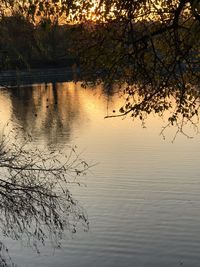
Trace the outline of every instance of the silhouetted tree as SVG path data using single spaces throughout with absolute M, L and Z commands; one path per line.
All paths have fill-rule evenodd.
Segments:
M 80 181 L 76 178 L 85 174 L 90 166 L 77 154 L 75 148 L 69 148 L 69 153 L 65 154 L 60 151 L 42 151 L 36 148 L 30 147 L 29 136 L 19 142 L 22 144 L 16 144 L 16 134 L 12 135 L 13 131 L 10 131 L 8 135 L 2 135 L 0 145 L 0 215 L 1 213 L 0 223 L 3 235 L 4 235 L 16 240 L 21 240 L 38 251 L 39 245 L 44 244 L 46 239 L 50 239 L 55 247 L 59 247 L 63 232 L 67 230 L 72 233 L 76 232 L 78 224 L 82 225 L 84 230 L 88 230 L 88 221 L 87 216 L 83 209 L 73 197 L 68 188 L 70 184 L 75 184 L 80 185 Z M 11 261 L 7 249 L 1 241 L 0 244 L 0 266 L 7 266 L 7 260 Z M 21 138 L 17 136 L 18 142 Z
M 95 21 L 89 21 L 86 23 L 82 23 L 82 34 L 79 35 L 76 50 L 81 62 L 85 80 L 96 83 L 100 83 L 104 82 L 106 85 L 117 83 L 119 91 L 121 91 L 124 98 L 124 104 L 118 111 L 107 117 L 114 116 L 123 116 L 130 115 L 134 118 L 138 117 L 143 122 L 149 113 L 155 113 L 162 116 L 165 111 L 169 111 L 169 125 L 176 125 L 178 128 L 178 132 L 183 132 L 184 125 L 189 122 L 197 129 L 199 109 L 200 54 L 200 1 L 181 0 L 169 1 L 157 1 L 145 0 L 141 1 L 129 0 L 115 0 L 109 1 L 101 0 L 99 1 L 86 1 L 95 3 L 94 7 Z
M 166 104 L 166 98 L 175 99 L 175 109 L 169 117 L 169 123 L 176 124 L 179 113 L 186 120 L 190 121 L 193 117 L 198 115 L 198 104 L 200 71 L 200 2 L 196 0 L 171 0 L 167 1 L 161 0 L 144 0 L 140 1 L 132 0 L 83 0 L 65 1 L 27 0 L 22 2 L 4 1 L 11 6 L 9 10 L 15 10 L 36 24 L 43 21 L 51 23 L 59 23 L 59 19 L 66 22 L 75 23 L 74 44 L 71 50 L 77 57 L 82 67 L 83 79 L 99 83 L 103 82 L 108 85 L 117 82 L 125 97 L 125 104 L 120 108 L 119 112 L 112 115 L 124 116 L 129 114 L 133 117 L 139 117 L 142 121 L 148 113 L 162 114 L 173 105 Z

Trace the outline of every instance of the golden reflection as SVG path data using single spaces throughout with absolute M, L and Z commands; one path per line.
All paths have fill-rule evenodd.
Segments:
M 126 129 L 133 127 L 136 135 L 142 128 L 151 128 L 151 131 L 158 134 L 164 129 L 161 136 L 165 137 L 165 133 L 172 136 L 176 134 L 177 126 L 180 126 L 182 117 L 176 119 L 179 125 L 175 122 L 173 126 L 169 120 L 173 114 L 174 108 L 177 104 L 173 97 L 165 98 L 165 105 L 168 103 L 172 106 L 161 113 L 156 113 L 157 105 L 159 99 L 152 99 L 152 103 L 148 102 L 148 109 L 146 110 L 146 105 L 142 106 L 142 119 L 131 117 L 131 112 L 125 116 L 121 116 L 120 109 L 126 102 L 125 95 L 117 93 L 120 89 L 114 86 L 106 91 L 104 87 L 100 85 L 93 88 L 92 87 L 82 88 L 80 83 L 67 82 L 69 83 L 49 84 L 42 84 L 29 87 L 15 88 L 11 89 L 7 92 L 1 92 L 0 97 L 1 110 L 0 111 L 1 127 L 11 120 L 12 120 L 29 133 L 37 140 L 42 140 L 49 145 L 67 142 L 74 139 L 74 137 L 87 132 L 90 124 L 94 125 L 92 132 L 101 138 L 104 127 L 107 127 L 111 135 L 115 136 L 117 131 L 119 136 Z M 184 121 L 184 129 L 187 128 L 186 135 L 192 136 L 197 132 L 198 126 L 198 116 L 188 128 L 187 120 Z M 143 98 L 135 95 L 135 104 Z M 114 117 L 120 115 L 120 118 L 108 118 L 104 120 L 104 117 Z
M 0 108 L 1 106 L 0 115 L 0 120 L 1 124 L 5 125 L 6 124 L 11 120 L 12 112 L 12 105 L 9 94 L 5 91 L 1 91 L 0 96 Z
M 90 112 L 94 112 L 98 105 L 103 105 L 100 100 L 98 104 L 93 102 L 94 95 L 100 95 L 101 90 L 102 90 L 100 86 L 94 90 L 88 90 L 81 88 L 81 83 L 77 83 L 69 82 L 70 83 L 65 83 L 42 85 L 34 88 L 32 95 L 33 95 L 33 103 L 35 107 L 35 114 L 36 128 L 40 128 L 45 125 L 52 124 L 59 118 L 63 125 L 75 118 L 82 122 L 84 121 L 84 117 L 86 110 L 82 107 L 86 107 Z
M 41 136 L 49 143 L 53 143 L 62 142 L 62 138 L 70 139 L 72 133 L 78 126 L 79 131 L 84 128 L 83 126 L 88 123 L 89 114 L 95 115 L 98 110 L 105 110 L 105 97 L 103 94 L 102 87 L 100 86 L 96 88 L 85 89 L 81 87 L 81 83 L 77 83 L 69 82 L 70 83 L 44 84 L 37 85 L 27 88 L 14 88 L 10 90 L 10 106 L 6 104 L 8 108 L 7 114 L 11 114 L 13 108 L 14 112 L 12 115 L 16 123 L 24 128 L 26 132 L 28 132 L 36 138 L 41 138 Z

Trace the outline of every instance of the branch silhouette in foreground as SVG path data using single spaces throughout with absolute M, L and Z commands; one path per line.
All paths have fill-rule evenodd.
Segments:
M 118 110 L 113 110 L 113 112 L 108 114 L 105 118 L 119 117 L 124 118 L 129 116 L 133 119 L 139 119 L 145 128 L 146 121 L 150 115 L 159 117 L 163 119 L 164 126 L 163 126 L 160 134 L 165 138 L 165 134 L 166 130 L 170 127 L 174 127 L 175 131 L 172 141 L 173 142 L 178 134 L 182 134 L 191 139 L 194 135 L 199 133 L 199 129 L 200 95 L 199 87 L 195 86 L 191 86 L 191 84 L 186 85 L 185 90 L 178 89 L 169 87 L 165 85 L 161 88 L 152 87 L 147 85 L 139 84 L 131 85 L 125 85 L 121 88 L 121 92 L 120 96 L 123 100 L 122 104 Z M 115 90 L 118 92 L 120 89 Z
M 71 148 L 68 155 L 61 152 L 51 151 L 42 151 L 32 148 L 29 141 L 25 141 L 23 145 L 16 145 L 10 138 L 3 135 L 0 145 L 0 225 L 4 235 L 13 239 L 22 241 L 35 249 L 39 253 L 39 245 L 44 244 L 46 239 L 50 239 L 53 246 L 59 247 L 62 236 L 65 230 L 75 233 L 79 224 L 82 225 L 84 230 L 88 230 L 89 225 L 87 216 L 83 209 L 73 197 L 68 188 L 71 183 L 79 184 L 77 177 L 86 174 L 89 168 L 88 164 L 77 154 L 75 148 Z M 0 243 L 0 266 L 8 266 L 6 260 L 12 261 L 8 255 L 8 250 L 1 241 Z

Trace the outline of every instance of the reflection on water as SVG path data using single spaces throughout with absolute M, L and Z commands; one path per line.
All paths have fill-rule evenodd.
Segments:
M 45 84 L 34 87 L 16 89 L 10 90 L 10 97 L 12 104 L 14 112 L 14 119 L 18 124 L 22 125 L 25 131 L 32 132 L 35 137 L 42 135 L 44 135 L 45 140 L 49 140 L 54 143 L 59 142 L 59 137 L 63 136 L 63 133 L 65 133 L 65 139 L 67 136 L 70 140 L 71 131 L 75 122 L 79 123 L 84 117 L 81 104 L 79 99 L 79 95 L 77 91 L 76 85 L 69 83 L 68 87 L 63 89 L 63 84 L 53 84 L 45 85 Z
M 84 107 L 87 106 L 87 110 L 91 112 L 95 110 L 97 103 L 93 102 L 94 91 L 82 89 L 80 93 L 81 83 L 76 84 L 71 82 L 72 83 L 58 84 L 43 84 L 31 87 L 26 87 L 10 89 L 9 91 L 4 91 L 0 100 L 6 107 L 6 110 L 2 107 L 1 122 L 4 124 L 10 119 L 24 128 L 25 131 L 30 133 L 36 138 L 42 139 L 41 134 L 47 142 L 54 143 L 62 143 L 66 139 L 70 140 L 71 133 L 74 129 L 74 125 L 79 125 L 80 127 L 79 132 L 88 121 L 87 115 L 85 113 L 86 111 Z M 102 95 L 101 86 L 96 91 L 97 98 Z M 99 101 L 98 105 L 103 105 L 106 103 Z
M 17 98 L 19 94 L 3 91 L 1 96 L 2 110 L 0 140 L 0 168 L 1 172 L 0 179 L 0 211 L 1 217 L 0 221 L 1 233 L 5 236 L 14 240 L 18 240 L 31 247 L 39 253 L 39 248 L 41 244 L 45 244 L 46 240 L 51 240 L 52 246 L 59 247 L 64 232 L 76 233 L 78 227 L 82 224 L 84 231 L 88 231 L 88 220 L 85 212 L 71 194 L 69 190 L 69 184 L 78 184 L 78 177 L 85 175 L 89 167 L 87 163 L 77 154 L 75 148 L 70 147 L 64 152 L 58 148 L 46 149 L 40 150 L 32 144 L 30 136 L 26 134 L 27 126 L 26 119 L 28 114 L 30 117 L 30 111 L 27 107 L 23 111 L 20 104 L 19 107 L 20 112 L 14 118 L 14 112 Z M 9 250 L 0 239 L 0 266 L 5 267 L 12 266 L 12 260 L 9 255 Z M 21 98 L 25 100 L 30 98 L 30 103 L 34 104 L 32 100 L 32 94 L 27 90 L 28 95 L 22 93 Z M 52 97 L 48 101 L 50 107 Z M 36 121 L 31 121 L 31 123 L 36 123 Z M 20 125 L 15 127 L 16 123 Z M 50 121 L 49 126 L 52 126 Z
M 100 163 L 92 171 L 92 175 L 87 177 L 85 181 L 87 187 L 70 187 L 73 193 L 88 213 L 90 224 L 90 232 L 77 234 L 73 239 L 68 238 L 62 243 L 62 248 L 53 255 L 50 245 L 37 257 L 29 250 L 7 240 L 13 260 L 21 266 L 58 266 L 81 267 L 85 266 L 106 267 L 159 267 L 186 266 L 199 267 L 200 257 L 200 233 L 199 229 L 200 219 L 200 182 L 199 178 L 200 138 L 197 134 L 192 140 L 182 135 L 178 136 L 173 144 L 171 143 L 176 129 L 172 127 L 167 128 L 165 142 L 159 134 L 164 124 L 168 123 L 168 117 L 158 117 L 152 113 L 147 119 L 145 124 L 146 128 L 143 128 L 140 121 L 127 118 L 123 120 L 118 118 L 103 119 L 107 114 L 108 105 L 111 112 L 121 105 L 119 98 L 115 94 L 107 96 L 100 86 L 95 90 L 81 88 L 80 84 L 67 83 L 54 85 L 42 85 L 25 88 L 2 91 L 0 99 L 1 103 L 0 118 L 3 126 L 8 119 L 12 119 L 13 124 L 17 123 L 22 126 L 26 132 L 32 132 L 34 143 L 66 147 L 69 143 L 77 144 L 80 150 L 84 150 L 84 158 Z M 193 129 L 186 125 L 186 131 L 192 133 Z

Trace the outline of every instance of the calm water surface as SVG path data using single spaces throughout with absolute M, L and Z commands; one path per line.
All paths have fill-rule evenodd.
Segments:
M 87 266 L 104 267 L 172 267 L 179 266 L 200 267 L 200 136 L 196 135 L 194 139 L 188 139 L 184 136 L 178 135 L 173 145 L 171 141 L 176 129 L 167 129 L 165 141 L 159 134 L 166 121 L 153 116 L 147 119 L 146 128 L 141 127 L 141 123 L 130 119 L 104 119 L 108 109 L 111 111 L 120 105 L 118 98 L 114 96 L 106 96 L 99 87 L 94 90 L 81 88 L 80 84 L 66 83 L 54 85 L 41 85 L 25 88 L 0 91 L 0 115 L 1 125 L 5 125 L 10 119 L 15 124 L 22 126 L 25 132 L 31 133 L 34 138 L 33 145 L 62 148 L 66 148 L 70 144 L 78 146 L 78 150 L 83 153 L 84 157 L 90 164 L 98 163 L 82 181 L 86 186 L 70 188 L 75 196 L 87 212 L 90 224 L 90 230 L 86 233 L 80 229 L 76 235 L 67 234 L 62 243 L 62 248 L 55 251 L 48 242 L 39 255 L 29 248 L 9 239 L 5 240 L 14 262 L 21 266 L 34 266 L 83 267 Z

